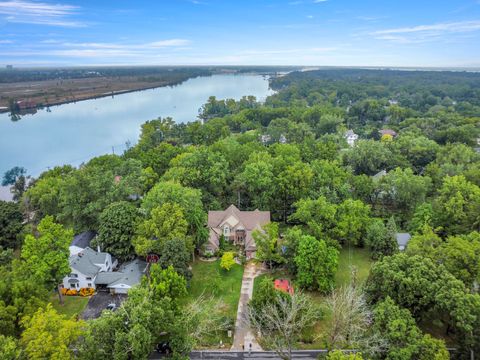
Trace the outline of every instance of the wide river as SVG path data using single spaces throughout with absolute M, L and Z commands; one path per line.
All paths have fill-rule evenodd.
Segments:
M 15 166 L 21 166 L 27 169 L 28 174 L 38 176 L 41 172 L 57 165 L 67 164 L 78 165 L 95 156 L 114 152 L 118 154 L 123 152 L 126 141 L 136 144 L 140 131 L 140 125 L 148 120 L 170 116 L 177 122 L 188 122 L 196 120 L 199 109 L 212 95 L 220 99 L 230 98 L 239 99 L 243 96 L 250 95 L 256 96 L 258 100 L 263 100 L 272 93 L 269 87 L 267 78 L 259 75 L 215 75 L 190 79 L 179 85 L 140 91 L 108 97 L 50 107 L 51 112 L 40 110 L 32 115 L 26 115 L 16 122 L 11 121 L 8 113 L 0 114 L 0 177 L 7 170 Z

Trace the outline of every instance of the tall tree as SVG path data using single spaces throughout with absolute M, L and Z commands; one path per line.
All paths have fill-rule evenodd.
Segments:
M 164 269 L 172 266 L 177 273 L 183 276 L 188 280 L 192 277 L 192 272 L 191 272 L 189 263 L 191 259 L 191 254 L 184 239 L 170 239 L 165 241 L 162 246 L 160 251 L 160 255 L 158 264 Z
M 253 307 L 249 307 L 248 318 L 252 327 L 260 333 L 263 341 L 276 352 L 279 357 L 286 360 L 292 359 L 292 352 L 301 336 L 302 332 L 310 326 L 318 317 L 318 312 L 308 297 L 298 290 L 294 295 L 285 297 L 277 293 L 275 301 L 267 304 L 259 309 Z
M 70 273 L 69 254 L 69 246 L 73 238 L 73 231 L 65 228 L 60 224 L 55 223 L 52 216 L 47 216 L 40 221 L 37 228 L 38 232 L 38 237 L 30 234 L 26 235 L 21 253 L 21 257 L 28 272 L 38 280 L 41 285 L 54 287 L 58 286 L 62 279 Z M 62 303 L 61 291 L 58 289 L 60 301 Z
M 436 199 L 434 208 L 435 216 L 435 222 L 437 226 L 443 226 L 447 234 L 451 235 L 480 230 L 480 187 L 466 180 L 464 176 L 453 176 L 451 177 L 446 177 L 441 188 L 438 191 L 438 196 Z
M 338 206 L 337 215 L 337 222 L 334 231 L 338 239 L 344 244 L 361 245 L 371 219 L 370 218 L 370 206 L 363 203 L 362 201 L 358 200 L 347 199 Z
M 159 254 L 165 241 L 173 239 L 185 239 L 187 234 L 188 226 L 182 207 L 174 203 L 165 203 L 160 206 L 152 210 L 149 218 L 139 223 L 137 229 L 137 234 L 134 239 L 133 243 L 137 254 L 144 256 L 151 252 Z
M 279 237 L 279 230 L 278 223 L 273 222 L 263 227 L 263 230 L 255 230 L 252 232 L 252 236 L 255 241 L 256 247 L 257 247 L 256 256 L 257 259 L 265 263 L 271 268 L 275 264 L 282 263 L 284 260 L 281 255 L 277 245 Z
M 102 250 L 110 253 L 121 260 L 126 260 L 134 254 L 132 240 L 135 234 L 136 226 L 139 216 L 138 212 L 134 205 L 124 201 L 113 203 L 106 207 L 100 215 L 100 225 L 98 231 L 98 236 L 97 241 Z
M 197 247 L 201 246 L 208 236 L 208 232 L 205 226 L 206 220 L 206 214 L 203 208 L 201 190 L 186 187 L 174 182 L 159 182 L 147 193 L 142 201 L 141 207 L 148 218 L 153 209 L 161 206 L 166 203 L 177 204 L 182 210 L 188 225 L 187 233 L 194 237 Z
M 309 235 L 304 235 L 300 240 L 295 258 L 295 262 L 297 267 L 297 281 L 300 286 L 309 289 L 317 289 L 324 293 L 330 292 L 334 286 L 334 277 L 338 264 L 338 250 L 332 247 L 327 246 L 326 242 L 322 240 L 318 240 Z
M 81 321 L 73 319 L 67 319 L 57 313 L 50 304 L 44 309 L 39 309 L 32 317 L 28 317 L 22 320 L 25 330 L 22 334 L 20 343 L 29 359 L 74 359 L 74 344 L 78 341 L 80 336 L 84 333 L 85 324 Z
M 11 202 L 0 201 L 0 247 L 7 248 L 16 248 L 19 244 L 20 234 L 23 228 L 22 222 L 23 220 L 23 216 L 21 212 L 18 204 Z
M 391 298 L 387 297 L 384 301 L 378 303 L 374 309 L 374 316 L 373 331 L 382 335 L 386 340 L 386 354 L 385 359 L 391 360 L 396 359 L 414 360 L 415 359 L 427 360 L 431 359 L 440 360 L 449 360 L 450 356 L 445 344 L 442 340 L 435 339 L 428 335 L 423 335 L 417 326 L 414 319 L 407 309 L 403 309 L 396 305 Z

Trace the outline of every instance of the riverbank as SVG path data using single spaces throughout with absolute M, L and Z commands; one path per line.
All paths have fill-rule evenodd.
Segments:
M 49 80 L 27 83 L 26 82 L 5 84 L 0 84 L 0 113 L 10 112 L 10 98 L 17 102 L 24 102 L 16 112 L 29 111 L 47 107 L 112 96 L 133 92 L 158 88 L 162 87 L 179 85 L 189 79 L 203 75 L 196 75 L 194 76 L 186 76 L 179 80 L 139 81 L 138 77 L 101 77 L 66 80 Z M 202 76 L 209 76 L 209 73 Z
M 179 85 L 190 79 L 215 75 L 259 75 L 267 77 L 277 77 L 289 71 L 280 72 L 269 69 L 260 69 L 249 71 L 242 69 L 231 69 L 227 68 L 209 69 L 204 68 L 194 69 L 177 69 L 175 73 L 152 74 L 108 76 L 99 75 L 79 78 L 55 78 L 44 80 L 0 83 L 0 113 L 10 113 L 13 101 L 17 108 L 15 113 L 19 115 L 33 113 L 38 109 L 47 108 L 53 106 L 107 97 L 139 91 Z
M 14 121 L 8 113 L 0 114 L 0 131 L 2 138 L 0 145 L 0 175 L 15 166 L 21 166 L 27 169 L 29 175 L 38 176 L 41 172 L 60 164 L 69 164 L 77 166 L 95 156 L 109 153 L 122 154 L 128 144 L 135 143 L 140 134 L 140 127 L 146 121 L 160 117 L 171 117 L 177 123 L 196 121 L 199 110 L 211 95 L 221 99 L 229 98 L 239 100 L 243 96 L 251 95 L 262 101 L 272 93 L 266 76 L 238 74 L 227 74 L 192 78 L 176 86 L 165 86 L 143 91 L 134 91 L 116 96 L 106 96 L 94 100 L 78 101 L 43 109 L 38 109 L 35 113 L 22 116 Z

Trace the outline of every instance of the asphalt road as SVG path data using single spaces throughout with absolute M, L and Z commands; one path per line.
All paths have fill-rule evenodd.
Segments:
M 224 359 L 229 360 L 256 359 L 260 360 L 264 359 L 273 360 L 281 359 L 275 352 L 267 351 L 258 352 L 252 351 L 251 353 L 247 352 L 225 351 L 193 351 L 190 355 L 190 359 L 196 360 L 205 359 Z M 317 360 L 319 355 L 327 353 L 327 350 L 302 350 L 293 352 L 293 359 L 312 360 Z M 149 359 L 164 359 L 163 354 L 152 353 Z

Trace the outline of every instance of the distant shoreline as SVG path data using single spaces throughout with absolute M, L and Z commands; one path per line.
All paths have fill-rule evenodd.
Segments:
M 92 94 L 78 95 L 78 98 L 68 98 L 57 101 L 51 101 L 39 103 L 34 107 L 27 107 L 17 112 L 16 114 L 21 116 L 37 110 L 41 110 L 46 108 L 89 100 L 93 100 L 102 98 L 135 92 L 155 89 L 163 87 L 171 87 L 179 85 L 191 79 L 199 77 L 207 77 L 215 75 L 237 75 L 241 74 L 246 75 L 256 75 L 273 77 L 275 74 L 266 72 L 262 73 L 258 72 L 245 73 L 233 72 L 215 72 L 208 75 L 202 75 L 192 76 L 182 80 L 183 81 L 170 82 L 162 83 L 160 82 L 153 85 L 147 84 L 126 89 L 117 90 L 113 90 L 110 92 L 100 92 Z M 0 107 L 0 113 L 11 113 L 10 109 Z M 93 78 L 96 80 L 100 80 L 102 78 Z
M 157 83 L 154 85 L 144 85 L 121 90 L 113 90 L 110 92 L 101 92 L 92 94 L 78 95 L 77 94 L 78 98 L 68 98 L 57 101 L 52 101 L 44 102 L 40 103 L 34 107 L 27 107 L 18 111 L 18 115 L 22 115 L 22 112 L 28 113 L 33 110 L 39 110 L 53 106 L 63 105 L 65 104 L 74 103 L 87 100 L 92 100 L 112 96 L 145 90 L 155 89 L 162 87 L 174 86 L 179 85 L 188 80 L 199 76 L 193 76 L 195 77 L 190 77 L 181 81 L 168 83 Z M 9 113 L 11 112 L 9 108 L 0 108 L 0 113 Z

